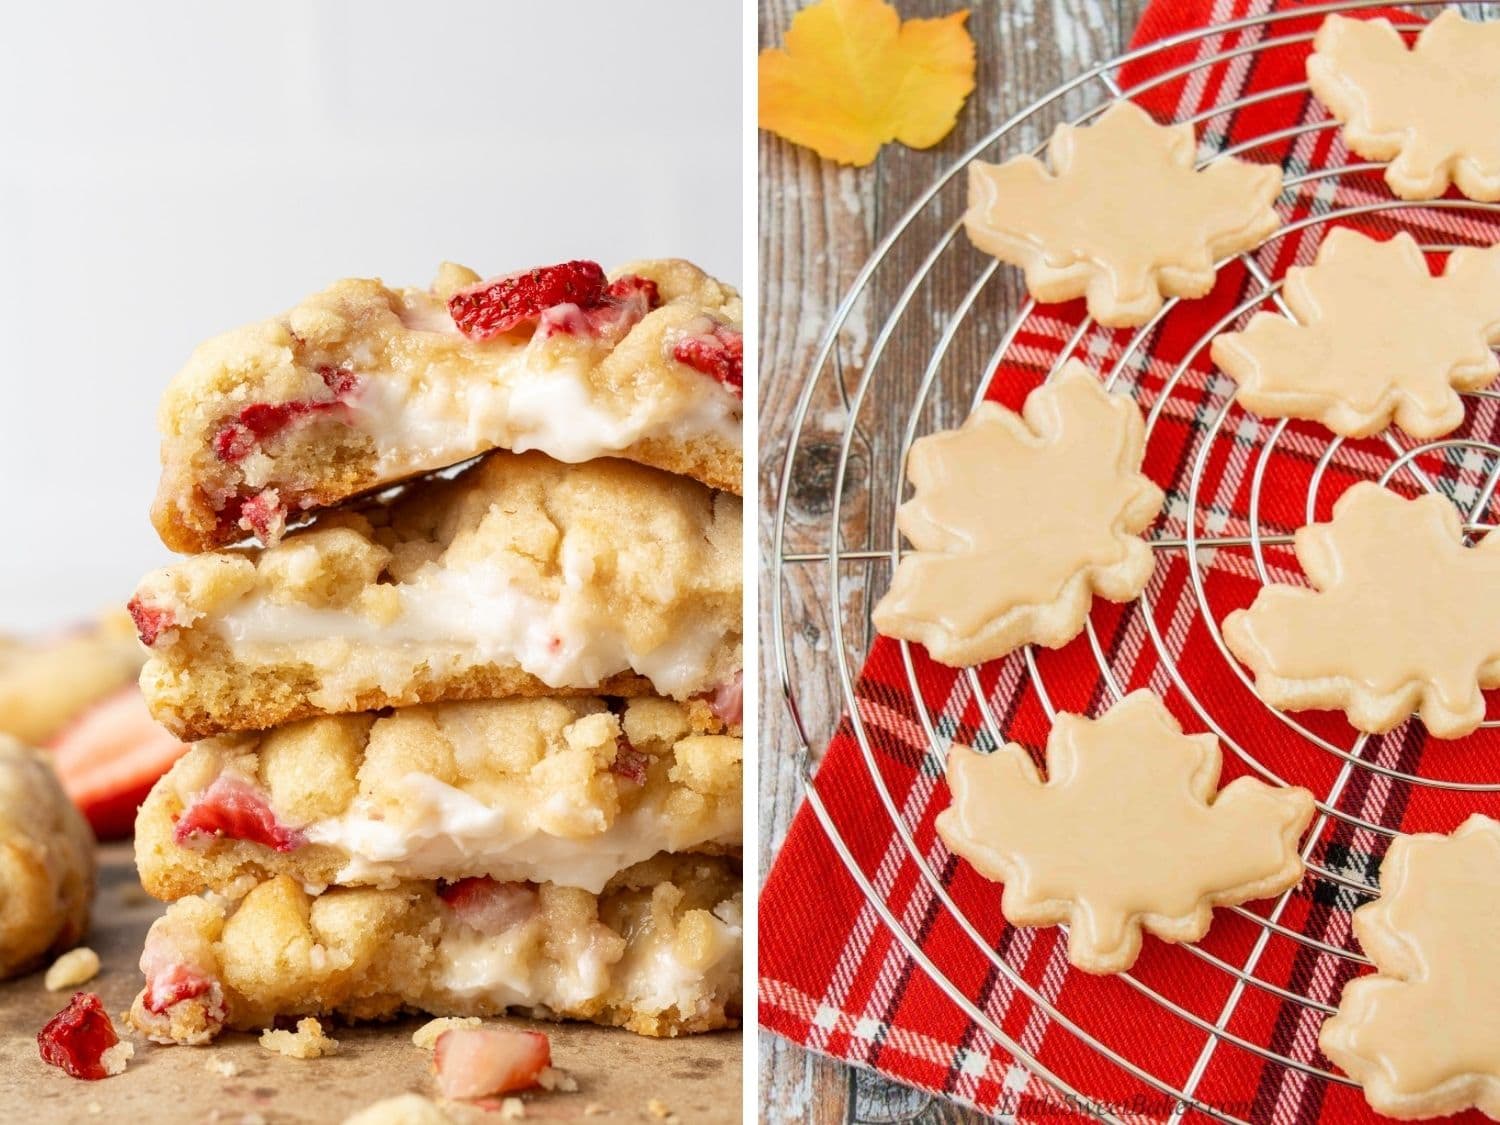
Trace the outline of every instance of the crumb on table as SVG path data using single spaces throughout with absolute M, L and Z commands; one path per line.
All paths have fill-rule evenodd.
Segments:
M 325 1034 L 319 1021 L 313 1018 L 304 1018 L 299 1021 L 295 1031 L 267 1029 L 262 1032 L 259 1041 L 262 1047 L 290 1058 L 311 1059 L 333 1054 L 338 1050 L 339 1043 Z

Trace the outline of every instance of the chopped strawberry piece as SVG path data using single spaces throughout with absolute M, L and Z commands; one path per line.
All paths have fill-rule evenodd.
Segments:
M 461 921 L 482 933 L 497 935 L 526 922 L 536 913 L 538 898 L 535 887 L 522 882 L 500 882 L 488 877 L 472 877 L 439 886 L 438 895 Z
M 458 291 L 448 301 L 449 312 L 460 331 L 469 338 L 480 341 L 490 339 L 522 324 L 537 320 L 546 311 L 560 305 L 570 304 L 586 310 L 599 304 L 605 292 L 606 280 L 603 269 L 595 262 L 576 260 L 525 271 L 485 281 Z
M 359 377 L 346 365 L 337 366 L 325 365 L 316 369 L 325 384 L 340 400 L 352 394 L 359 384 Z
M 741 670 L 728 680 L 718 686 L 708 700 L 709 707 L 713 714 L 728 726 L 737 726 L 742 724 L 743 701 L 743 671 Z
M 645 782 L 651 758 L 634 747 L 623 735 L 617 739 L 615 758 L 610 771 L 629 783 L 639 785 Z
M 323 365 L 316 370 L 334 396 L 331 400 L 297 400 L 279 403 L 253 403 L 241 409 L 234 418 L 221 424 L 210 440 L 216 457 L 225 463 L 235 463 L 247 456 L 262 442 L 284 430 L 297 420 L 341 410 L 348 404 L 344 401 L 359 387 L 359 377 L 346 366 Z
M 713 378 L 738 396 L 743 394 L 743 337 L 741 333 L 725 325 L 718 325 L 709 333 L 685 336 L 675 344 L 672 354 L 675 360 Z
M 605 298 L 622 301 L 639 296 L 644 299 L 648 309 L 654 309 L 660 305 L 659 287 L 655 281 L 641 276 L 632 274 L 623 276 L 610 283 L 605 292 Z
M 256 436 L 248 427 L 237 422 L 223 424 L 215 433 L 212 440 L 212 447 L 218 460 L 228 463 L 236 463 L 248 456 L 254 449 L 257 443 Z
M 261 844 L 280 852 L 293 851 L 305 842 L 302 834 L 279 823 L 266 800 L 254 786 L 229 774 L 222 774 L 183 812 L 177 823 L 174 836 L 179 845 L 201 835 L 220 837 Z
M 550 1041 L 544 1033 L 495 1028 L 451 1029 L 438 1037 L 434 1049 L 434 1065 L 439 1093 L 445 1098 L 470 1099 L 527 1089 L 537 1085 L 541 1072 L 551 1065 Z
M 211 991 L 213 982 L 195 969 L 178 961 L 166 965 L 148 976 L 143 1002 L 147 1011 L 160 1014 L 179 1002 L 201 996 Z
M 275 489 L 267 489 L 243 501 L 240 507 L 240 525 L 254 532 L 263 542 L 270 544 L 276 542 L 285 530 L 287 511 Z
M 188 748 L 152 718 L 137 687 L 132 684 L 88 709 L 51 741 L 53 765 L 65 790 L 101 840 L 120 838 L 131 834 L 137 810 L 152 786 Z
M 72 1077 L 89 1080 L 97 1080 L 110 1076 L 102 1057 L 107 1050 L 119 1043 L 119 1038 L 99 997 L 93 993 L 77 992 L 67 1006 L 50 1020 L 37 1035 L 40 1054 L 44 1062 L 62 1069 Z
M 136 596 L 126 606 L 133 620 L 142 643 L 149 647 L 154 645 L 161 634 L 174 628 L 176 623 L 171 610 L 161 607 L 153 606 Z

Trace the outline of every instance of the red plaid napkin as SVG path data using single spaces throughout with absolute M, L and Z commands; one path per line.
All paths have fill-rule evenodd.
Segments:
M 1114 676 L 1125 691 L 1146 686 L 1162 696 L 1191 732 L 1208 726 L 1173 675 L 1174 667 L 1221 729 L 1270 771 L 1329 800 L 1340 815 L 1322 822 L 1309 873 L 1276 922 L 1306 942 L 1222 909 L 1199 949 L 1218 963 L 1150 937 L 1129 979 L 1092 977 L 1069 968 L 1058 930 L 1008 928 L 999 915 L 999 889 L 950 856 L 933 831 L 933 818 L 950 800 L 927 723 L 944 739 L 991 746 L 984 707 L 1007 738 L 1039 752 L 1049 731 L 1048 713 L 1020 653 L 980 668 L 974 682 L 911 649 L 922 706 L 914 699 L 900 644 L 878 640 L 859 679 L 857 717 L 871 748 L 868 759 L 846 715 L 814 781 L 841 843 L 925 962 L 897 939 L 851 877 L 811 808 L 802 807 L 765 886 L 760 905 L 760 1013 L 764 1026 L 810 1048 L 978 1108 L 1032 1121 L 1067 1115 L 1081 1105 L 1016 1060 L 1018 1049 L 1098 1110 L 1131 1120 L 1164 1120 L 1179 1089 L 1223 1114 L 1257 1122 L 1348 1121 L 1372 1117 L 1357 1089 L 1315 1073 L 1334 1070 L 1315 1045 L 1325 1011 L 1360 965 L 1335 951 L 1354 950 L 1350 911 L 1369 898 L 1356 887 L 1374 881 L 1388 839 L 1362 824 L 1448 832 L 1474 810 L 1500 816 L 1500 795 L 1410 783 L 1392 773 L 1483 783 L 1496 779 L 1500 730 L 1485 729 L 1457 742 L 1430 741 L 1418 722 L 1368 742 L 1340 788 L 1330 797 L 1345 761 L 1279 720 L 1245 686 L 1214 639 L 1184 551 L 1164 550 L 1145 598 L 1125 607 L 1095 601 L 1092 620 Z M 1124 370 L 1119 383 L 1145 408 L 1169 395 L 1148 443 L 1145 469 L 1169 494 L 1154 536 L 1182 536 L 1192 512 L 1200 535 L 1247 535 L 1254 461 L 1276 427 L 1232 405 L 1215 434 L 1208 427 L 1233 389 L 1202 348 L 1170 392 L 1166 380 L 1199 336 L 1248 295 L 1252 281 L 1238 261 L 1223 269 L 1209 298 L 1177 305 Z M 1241 55 L 1134 96 L 1163 120 L 1188 118 L 1215 104 L 1304 81 L 1304 42 Z M 1306 521 L 1305 503 L 1332 435 L 1317 426 L 1293 424 L 1277 440 L 1266 471 L 1259 521 L 1263 533 L 1288 533 Z M 1015 409 L 1049 369 L 1083 314 L 1079 302 L 1034 313 L 988 385 L 986 395 Z M 1035 652 L 1038 671 L 1055 708 L 1097 714 L 1114 699 L 1086 638 L 1059 650 Z M 1403 227 L 1429 244 L 1500 242 L 1500 228 L 1476 211 L 1415 206 L 1341 222 L 1384 237 Z M 1286 21 L 1218 34 L 1154 54 L 1121 74 L 1123 88 L 1236 47 L 1313 32 L 1322 15 L 1296 16 Z M 1200 123 L 1199 137 L 1223 146 L 1325 117 L 1310 97 L 1290 93 Z M 1151 6 L 1134 45 L 1292 5 L 1242 0 L 1181 0 Z M 1204 598 L 1215 621 L 1250 602 L 1261 585 L 1249 549 L 1225 548 L 1197 555 Z M 1340 445 L 1316 488 L 1315 518 L 1327 520 L 1333 500 L 1354 481 L 1378 477 L 1396 457 L 1380 437 Z M 1391 197 L 1378 174 L 1350 173 L 1299 188 L 1284 216 L 1288 222 Z M 1460 504 L 1473 505 L 1491 465 L 1476 450 L 1456 448 L 1419 457 L 1421 471 Z M 1290 178 L 1311 168 L 1350 163 L 1336 130 L 1325 128 L 1250 151 L 1249 159 L 1282 161 Z M 1327 225 L 1320 224 L 1263 246 L 1256 263 L 1273 279 L 1311 260 Z M 878 776 L 921 858 L 983 946 L 971 937 L 921 873 L 880 799 Z M 1093 328 L 1075 352 L 1102 369 L 1119 358 L 1130 335 Z M 1469 398 L 1469 421 L 1454 437 L 1496 441 L 1498 400 Z M 1303 713 L 1296 720 L 1340 749 L 1352 747 L 1356 733 L 1335 713 Z M 1005 1033 L 1012 1047 L 992 1036 L 933 981 L 935 971 Z M 1267 547 L 1265 564 L 1276 581 L 1302 580 L 1290 548 Z M 1246 761 L 1225 746 L 1224 781 L 1248 772 Z M 1422 484 L 1404 471 L 1389 486 L 1414 495 Z M 1240 984 L 1232 971 L 1247 968 L 1255 981 Z M 1271 903 L 1247 904 L 1264 918 Z

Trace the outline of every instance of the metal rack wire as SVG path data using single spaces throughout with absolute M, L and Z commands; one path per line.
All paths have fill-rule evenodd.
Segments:
M 1107 1044 L 1080 1014 L 1062 1011 L 1024 971 L 995 950 L 949 893 L 883 776 L 853 690 L 869 632 L 867 586 L 881 591 L 903 547 L 893 519 L 906 452 L 944 402 L 971 410 L 1000 361 L 1011 355 L 1035 304 L 1022 302 L 984 364 L 956 370 L 951 360 L 956 337 L 984 338 L 972 322 L 1006 283 L 1004 266 L 976 255 L 959 260 L 960 223 L 941 220 L 962 210 L 962 171 L 976 156 L 995 161 L 1035 148 L 1029 142 L 1066 101 L 1093 103 L 1072 121 L 1086 124 L 1115 99 L 1312 38 L 1310 32 L 1279 33 L 1283 21 L 1376 4 L 1326 3 L 1178 35 L 1094 67 L 1009 119 L 956 161 L 910 208 L 867 261 L 833 317 L 797 405 L 777 500 L 771 639 L 786 705 L 800 740 L 800 767 L 808 803 L 878 916 L 923 972 L 961 1009 L 1021 1063 L 1064 1095 L 1089 1096 L 1001 1027 L 932 960 L 854 856 L 818 789 L 813 759 L 827 732 L 812 727 L 830 718 L 805 705 L 807 649 L 831 654 L 836 686 L 883 816 L 934 901 L 951 916 L 984 963 L 1047 1018 L 1135 1080 L 1182 1105 L 1223 1121 L 1242 1120 L 1198 1095 L 1198 1085 L 1216 1051 L 1242 1051 L 1316 1082 L 1348 1084 L 1349 1079 L 1320 1065 L 1312 1052 L 1277 1051 L 1232 1029 L 1231 1020 L 1250 989 L 1299 1005 L 1318 1019 L 1332 1006 L 1256 974 L 1272 942 L 1289 942 L 1351 965 L 1367 963 L 1354 949 L 1301 932 L 1282 920 L 1295 888 L 1260 909 L 1232 908 L 1259 929 L 1247 956 L 1237 964 L 1195 945 L 1174 948 L 1228 976 L 1229 989 L 1218 1013 L 1196 1012 L 1129 972 L 1120 977 L 1154 1015 L 1190 1026 L 1203 1036 L 1202 1051 L 1186 1076 L 1166 1076 Z M 1225 394 L 1216 410 L 1197 420 L 1196 448 L 1175 535 L 1160 524 L 1147 535 L 1157 553 L 1185 555 L 1194 604 L 1226 664 L 1252 693 L 1253 682 L 1228 652 L 1208 600 L 1206 555 L 1248 550 L 1253 573 L 1263 585 L 1273 580 L 1268 548 L 1284 549 L 1291 535 L 1263 530 L 1261 509 L 1268 472 L 1278 447 L 1301 439 L 1281 421 L 1251 455 L 1248 527 L 1239 535 L 1216 526 L 1201 494 L 1210 457 L 1233 434 L 1234 404 Z M 1290 714 L 1266 708 L 1309 747 L 1338 763 L 1331 780 L 1316 793 L 1318 812 L 1303 849 L 1308 881 L 1324 884 L 1345 913 L 1375 890 L 1365 873 L 1315 861 L 1318 842 L 1335 825 L 1382 840 L 1395 830 L 1343 807 L 1340 798 L 1360 770 L 1388 785 L 1500 794 L 1500 782 L 1413 772 L 1373 751 L 1370 735 L 1342 745 Z M 1395 198 L 1375 179 L 1384 166 L 1353 162 L 1304 168 L 1291 161 L 1283 197 L 1311 194 L 1325 203 L 1281 229 L 1270 242 L 1344 219 L 1378 214 L 1415 228 L 1426 251 L 1451 250 L 1445 212 L 1500 214 L 1500 206 L 1448 199 L 1414 205 Z M 1373 480 L 1443 493 L 1459 503 L 1470 535 L 1490 530 L 1484 516 L 1500 484 L 1500 448 L 1488 433 L 1415 444 L 1388 430 L 1382 437 L 1388 459 L 1352 458 Z M 1291 314 L 1256 253 L 1238 256 L 1252 279 L 1250 293 L 1162 369 L 1163 384 L 1146 414 L 1147 444 L 1198 361 L 1214 336 L 1259 307 Z M 1195 691 L 1194 672 L 1181 666 L 1146 593 L 1137 608 L 1159 662 L 1200 723 L 1252 771 L 1272 783 L 1306 784 L 1267 767 Z M 1149 364 L 1152 335 L 1180 306 L 1171 300 L 1122 346 L 1102 347 L 1094 324 L 1086 320 L 1061 342 L 1050 371 L 1077 354 L 1103 373 L 1107 386 L 1127 386 Z M 813 528 L 790 526 L 788 510 L 797 464 L 817 442 L 836 442 L 837 460 L 820 489 L 826 519 Z M 1125 89 L 1118 80 L 1122 67 L 1176 48 L 1228 43 L 1250 28 L 1260 33 L 1248 41 L 1199 52 L 1199 57 Z M 1302 140 L 1338 126 L 1325 117 L 1203 152 L 1204 159 Z M 972 279 L 957 302 L 930 321 L 914 313 L 923 287 L 965 268 Z M 949 740 L 920 691 L 911 650 L 903 646 L 907 683 L 930 753 L 939 764 Z M 910 401 L 902 401 L 883 362 L 898 332 L 908 353 L 928 357 Z M 1308 88 L 1300 82 L 1218 103 L 1188 119 L 1202 130 L 1218 116 L 1280 98 L 1302 98 Z M 1346 443 L 1330 434 L 1310 473 L 1305 522 L 1327 508 L 1322 483 Z M 1105 687 L 1104 706 L 1126 691 L 1092 619 L 1084 636 Z M 976 669 L 964 672 L 987 737 L 997 745 L 1006 739 Z M 857 312 L 868 308 L 877 287 L 895 295 L 865 352 Z M 1021 663 L 1050 719 L 1057 712 L 1037 658 L 1029 648 L 1008 658 Z M 792 576 L 822 568 L 821 606 L 799 605 Z M 846 514 L 857 507 L 882 537 L 846 544 Z M 1332 188 L 1362 176 L 1371 182 L 1367 197 L 1335 207 Z M 820 436 L 813 404 L 832 401 L 843 415 L 834 433 Z M 1458 466 L 1460 489 L 1422 468 L 1432 456 Z M 887 457 L 867 465 L 871 434 L 880 432 Z M 1470 394 L 1470 407 L 1500 398 L 1499 391 Z M 1401 29 L 1413 33 L 1423 22 L 1413 16 Z M 913 243 L 935 225 L 936 241 Z M 845 365 L 860 368 L 850 388 Z

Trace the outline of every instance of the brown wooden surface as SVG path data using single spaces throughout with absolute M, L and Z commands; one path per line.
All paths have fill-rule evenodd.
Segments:
M 760 460 L 762 551 L 770 555 L 775 510 L 794 408 L 830 315 L 875 245 L 942 169 L 1000 122 L 1081 70 L 1124 50 L 1145 0 L 1030 0 L 1018 3 L 971 0 L 969 26 L 978 47 L 977 85 L 953 133 L 933 149 L 919 152 L 889 145 L 868 169 L 842 168 L 768 134 L 760 134 L 760 269 L 761 273 Z M 797 741 L 777 684 L 769 607 L 773 596 L 784 596 L 798 697 L 806 727 L 819 735 L 831 728 L 840 704 L 828 672 L 826 628 L 809 620 L 822 596 L 823 567 L 793 568 L 790 593 L 772 590 L 770 567 L 761 567 L 763 693 L 760 784 L 761 872 L 768 871 L 801 795 L 792 753 Z M 943 1101 L 816 1056 L 762 1033 L 760 1083 L 763 1120 L 774 1122 L 972 1122 L 981 1118 Z M 812 440 L 804 438 L 794 469 L 787 512 L 792 549 L 811 549 L 827 536 L 827 478 L 836 457 L 842 405 L 832 386 L 810 409 Z M 872 490 L 868 502 L 856 500 L 843 520 L 846 545 L 884 546 L 879 529 L 860 527 L 864 510 L 890 512 L 892 477 L 882 470 L 858 482 Z M 959 300 L 969 279 L 947 281 L 940 274 L 918 295 L 913 317 L 938 316 Z M 779 44 L 801 0 L 761 0 L 760 45 Z M 854 443 L 851 475 L 859 479 L 863 467 L 890 462 L 887 437 L 877 430 Z M 903 356 L 901 339 L 893 339 L 882 377 L 915 384 L 921 373 L 920 356 Z M 869 639 L 861 631 L 869 600 L 856 588 L 840 611 L 856 650 Z M 891 278 L 910 275 L 934 240 L 920 237 L 896 246 Z M 897 0 L 903 17 L 941 15 L 961 5 L 953 0 Z M 851 383 L 863 356 L 854 345 L 837 353 L 845 384 Z M 883 271 L 871 300 L 874 310 L 886 309 L 893 295 Z M 955 342 L 954 363 L 978 364 L 977 344 Z M 958 216 L 939 210 L 927 218 L 937 231 Z M 937 404 L 937 421 L 955 422 L 955 404 Z M 1011 304 L 1017 293 L 1013 277 L 994 289 Z M 879 327 L 879 314 L 869 320 L 864 340 Z M 862 333 L 847 333 L 856 346 Z
M 410 1091 L 432 1096 L 431 1054 L 412 1045 L 410 1035 L 423 1018 L 354 1028 L 324 1025 L 342 1046 L 335 1056 L 307 1061 L 284 1058 L 261 1047 L 253 1036 L 233 1032 L 202 1048 L 155 1046 L 135 1036 L 136 1054 L 124 1074 L 95 1082 L 76 1080 L 40 1061 L 35 1034 L 66 1003 L 74 990 L 47 993 L 40 972 L 0 984 L 0 1122 L 64 1125 L 112 1122 L 290 1125 L 297 1123 L 332 1125 L 377 1100 Z M 662 1123 L 647 1107 L 657 1098 L 684 1124 L 703 1122 L 728 1125 L 741 1122 L 742 1036 L 724 1033 L 673 1040 L 655 1040 L 585 1024 L 531 1024 L 551 1036 L 554 1062 L 578 1079 L 579 1092 L 527 1095 L 525 1120 Z M 140 888 L 128 844 L 102 848 L 101 878 L 88 943 L 101 956 L 102 974 L 81 988 L 98 993 L 113 1018 L 128 1007 L 142 982 L 136 967 L 146 929 L 163 908 Z M 497 1121 L 498 1112 L 444 1103 L 456 1124 Z M 208 1069 L 209 1060 L 230 1060 L 239 1070 L 230 1078 Z M 585 1116 L 585 1108 L 595 1102 L 608 1108 L 606 1114 Z

